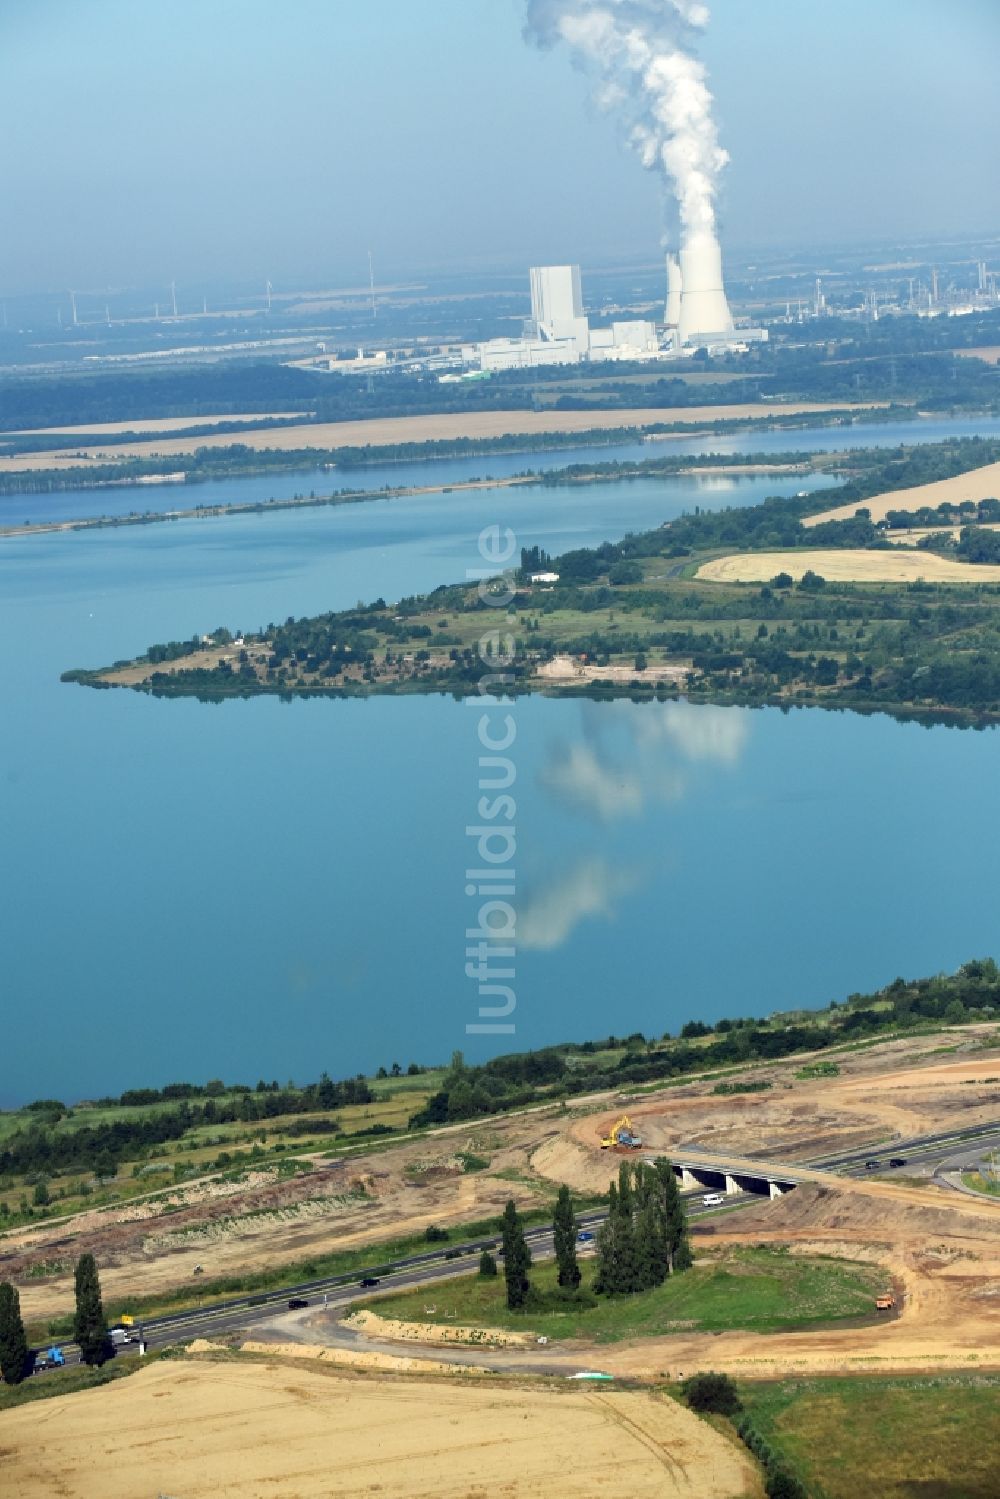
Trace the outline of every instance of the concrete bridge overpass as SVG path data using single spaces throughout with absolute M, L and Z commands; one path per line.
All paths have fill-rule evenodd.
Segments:
M 802 1183 L 822 1180 L 822 1171 L 806 1166 L 789 1166 L 783 1163 L 773 1165 L 765 1161 L 719 1155 L 709 1152 L 680 1150 L 672 1153 L 671 1164 L 684 1189 L 720 1192 L 733 1196 L 746 1193 L 777 1198 Z

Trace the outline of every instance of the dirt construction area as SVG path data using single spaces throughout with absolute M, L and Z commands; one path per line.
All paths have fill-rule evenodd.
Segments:
M 133 1499 L 139 1495 L 183 1495 L 185 1499 L 239 1499 L 264 1494 L 279 1499 L 494 1499 L 541 1499 L 565 1491 L 589 1499 L 741 1499 L 762 1493 L 750 1460 L 740 1448 L 671 1400 L 643 1392 L 600 1392 L 577 1387 L 519 1388 L 492 1381 L 356 1378 L 277 1359 L 198 1360 L 161 1362 L 103 1391 L 76 1394 L 6 1413 L 0 1435 L 4 1498 Z
M 936 1183 L 916 1167 L 887 1179 L 854 1179 L 808 1171 L 812 1179 L 775 1202 L 763 1200 L 734 1214 L 695 1222 L 694 1251 L 724 1244 L 785 1244 L 791 1251 L 873 1259 L 903 1292 L 902 1315 L 886 1325 L 757 1336 L 736 1331 L 713 1335 L 679 1335 L 602 1352 L 607 1367 L 622 1374 L 685 1373 L 707 1365 L 747 1377 L 869 1369 L 896 1372 L 1000 1366 L 1000 1201 L 978 1200 Z M 794 1066 L 762 1069 L 754 1075 L 774 1082 L 769 1092 L 730 1097 L 684 1088 L 627 1105 L 648 1153 L 680 1154 L 685 1144 L 724 1158 L 752 1156 L 790 1162 L 865 1146 L 884 1151 L 892 1140 L 1000 1121 L 1000 1068 L 996 1051 L 940 1057 L 940 1038 L 915 1051 L 912 1043 L 892 1042 L 839 1062 L 841 1075 L 797 1080 Z M 532 1157 L 535 1168 L 582 1191 L 607 1178 L 607 1154 L 594 1145 L 616 1116 L 612 1112 L 574 1122 L 561 1140 L 544 1143 Z
M 202 1182 L 138 1203 L 82 1214 L 69 1221 L 15 1230 L 0 1239 L 0 1276 L 18 1284 L 25 1318 L 39 1321 L 72 1308 L 72 1261 L 86 1249 L 96 1254 L 107 1301 L 196 1288 L 195 1265 L 206 1279 L 298 1262 L 336 1249 L 378 1244 L 440 1224 L 452 1227 L 496 1217 L 510 1196 L 525 1208 L 551 1204 L 554 1184 L 565 1182 L 578 1194 L 604 1192 L 620 1158 L 599 1148 L 610 1124 L 626 1109 L 651 1152 L 678 1156 L 684 1146 L 719 1156 L 801 1162 L 844 1149 L 885 1151 L 893 1140 L 1000 1122 L 1000 1037 L 995 1026 L 967 1026 L 959 1030 L 822 1055 L 835 1075 L 808 1076 L 808 1057 L 755 1066 L 745 1074 L 766 1091 L 717 1095 L 712 1080 L 680 1083 L 634 1099 L 608 1093 L 481 1123 L 450 1126 L 427 1137 L 334 1164 L 317 1159 L 313 1170 L 283 1181 L 264 1169 L 237 1181 Z M 731 1242 L 788 1244 L 791 1250 L 872 1258 L 906 1291 L 902 1316 L 890 1324 L 766 1336 L 730 1333 L 645 1340 L 614 1349 L 614 1367 L 624 1373 L 690 1372 L 700 1364 L 752 1372 L 795 1365 L 832 1371 L 849 1364 L 897 1369 L 1000 1365 L 1000 1202 L 970 1198 L 931 1180 L 930 1167 L 859 1180 L 804 1170 L 806 1181 L 788 1196 L 695 1222 L 695 1250 Z M 487 1164 L 471 1174 L 463 1170 L 463 1154 L 472 1151 Z

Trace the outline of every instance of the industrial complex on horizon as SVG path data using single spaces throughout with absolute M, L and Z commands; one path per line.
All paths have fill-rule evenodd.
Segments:
M 683 250 L 680 256 L 667 255 L 667 289 L 662 323 L 642 318 L 612 322 L 605 326 L 592 326 L 584 310 L 580 267 L 575 265 L 532 267 L 530 273 L 531 315 L 520 338 L 498 338 L 460 348 L 464 366 L 486 372 L 553 364 L 574 364 L 584 361 L 671 359 L 693 354 L 699 348 L 718 351 L 746 350 L 751 342 L 767 340 L 766 329 L 735 326 L 723 285 L 721 253 L 714 238 L 706 237 Z

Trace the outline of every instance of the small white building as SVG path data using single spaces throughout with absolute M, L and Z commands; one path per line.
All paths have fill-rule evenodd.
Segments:
M 553 584 L 559 581 L 559 574 L 552 571 L 542 571 L 529 574 L 529 580 L 531 584 Z

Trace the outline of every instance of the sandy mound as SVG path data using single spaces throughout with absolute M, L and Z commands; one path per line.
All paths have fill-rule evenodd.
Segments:
M 305 1343 L 249 1340 L 240 1344 L 244 1352 L 313 1361 L 347 1369 L 351 1368 L 399 1374 L 426 1373 L 455 1374 L 485 1374 L 490 1371 L 465 1364 L 459 1365 L 385 1353 L 379 1351 Z
M 446 1343 L 505 1348 L 534 1346 L 536 1339 L 530 1335 L 495 1328 L 466 1326 L 448 1326 L 427 1322 L 413 1322 L 384 1318 L 371 1311 L 359 1311 L 349 1314 L 343 1319 L 346 1324 L 363 1332 L 368 1337 L 441 1344 Z

